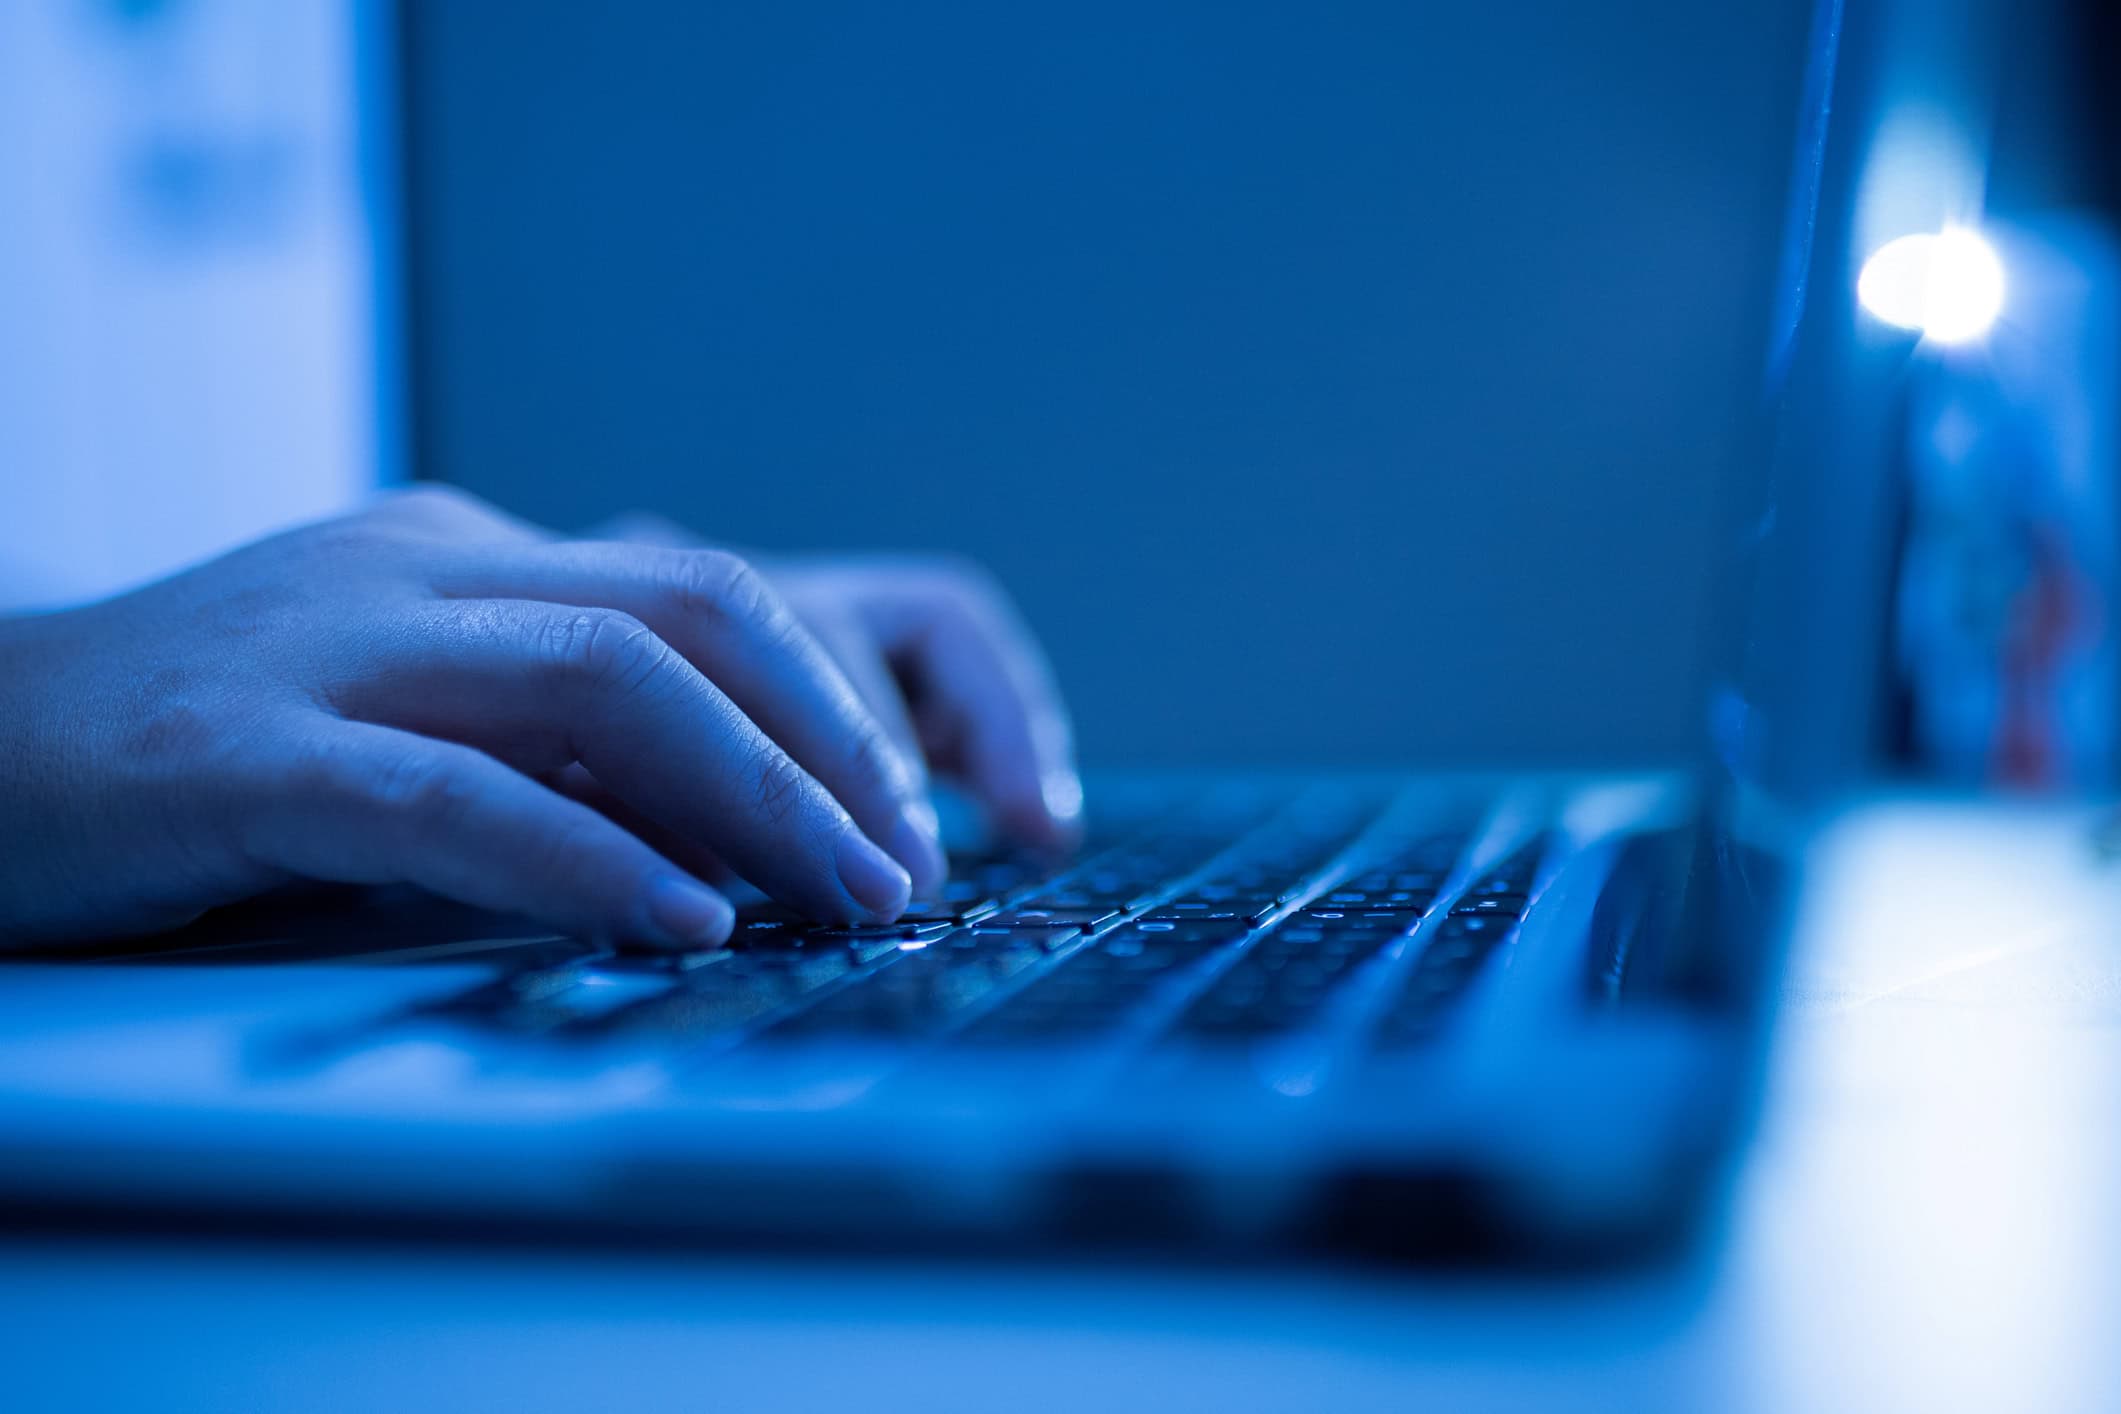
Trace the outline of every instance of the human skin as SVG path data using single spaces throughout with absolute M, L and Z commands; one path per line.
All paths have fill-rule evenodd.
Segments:
M 413 884 L 474 905 L 525 913 L 584 938 L 681 949 L 725 939 L 734 916 L 720 885 L 737 876 L 814 918 L 888 920 L 943 876 L 929 773 L 958 776 L 1004 830 L 1037 847 L 1065 846 L 1081 809 L 1067 723 L 1037 649 L 991 581 L 964 564 L 924 559 L 790 560 L 765 568 L 661 526 L 635 528 L 629 540 L 561 540 L 458 493 L 425 489 L 253 544 L 188 572 L 99 604 L 0 624 L 0 946 L 155 930 L 294 880 Z

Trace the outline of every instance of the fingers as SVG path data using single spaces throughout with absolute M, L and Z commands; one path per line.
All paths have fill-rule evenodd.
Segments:
M 833 658 L 911 768 L 918 783 L 919 797 L 902 809 L 917 817 L 912 822 L 923 838 L 935 841 L 932 857 L 913 875 L 915 896 L 932 897 L 946 880 L 948 865 L 942 850 L 940 819 L 930 799 L 925 755 L 898 683 L 877 644 L 864 627 L 839 613 L 811 617 L 812 631 Z
M 695 877 L 719 888 L 727 887 L 737 876 L 715 852 L 667 829 L 631 807 L 577 764 L 564 767 L 539 778 L 547 788 L 604 816 Z
M 814 636 L 831 656 L 909 766 L 924 792 L 928 786 L 926 757 L 902 691 L 878 643 L 866 627 L 841 610 L 826 609 L 808 613 L 805 620 Z
M 907 752 L 831 657 L 750 565 L 727 552 L 579 542 L 509 549 L 486 555 L 439 586 L 450 594 L 516 597 L 621 611 L 637 618 L 711 680 L 763 732 L 846 808 L 863 830 L 893 855 L 923 893 L 941 884 L 946 867 L 917 751 Z
M 477 907 L 532 915 L 564 931 L 586 937 L 685 948 L 716 944 L 728 938 L 734 913 L 726 899 L 593 810 L 554 793 L 478 750 L 386 728 L 319 717 L 312 738 L 298 745 L 292 766 L 257 785 L 243 813 L 246 852 L 264 864 L 314 878 L 369 883 L 408 882 Z
M 911 892 L 907 873 L 864 834 L 837 800 L 711 682 L 640 621 L 622 612 L 510 600 L 441 603 L 415 616 L 380 668 L 364 673 L 357 691 L 341 694 L 339 705 L 349 715 L 482 747 L 527 772 L 552 772 L 577 761 L 627 805 L 676 835 L 719 854 L 747 880 L 816 918 L 851 921 L 895 918 Z
M 936 764 L 956 770 L 1006 830 L 1032 842 L 1057 847 L 1073 843 L 1081 828 L 1082 788 L 1074 765 L 1072 731 L 1044 657 L 1005 599 L 976 576 L 947 568 L 913 575 L 876 571 L 880 578 L 861 598 L 872 606 L 886 650 L 908 683 L 916 720 L 937 748 Z

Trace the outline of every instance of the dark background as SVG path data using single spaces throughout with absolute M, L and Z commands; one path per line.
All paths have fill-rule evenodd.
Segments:
M 935 547 L 978 553 L 1010 584 L 1056 657 L 1091 760 L 1346 763 L 1658 759 L 1686 748 L 1717 497 L 1734 429 L 1758 395 L 1761 337 L 1807 6 L 1792 0 L 1559 4 L 1112 3 L 673 4 L 427 0 L 405 8 L 418 465 L 552 524 L 577 527 L 626 506 L 654 506 L 714 536 L 762 547 Z

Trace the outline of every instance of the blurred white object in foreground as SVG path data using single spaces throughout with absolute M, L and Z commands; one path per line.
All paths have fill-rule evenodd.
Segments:
M 0 5 L 0 200 L 0 465 L 6 468 L 0 530 L 0 609 L 81 601 L 148 579 L 275 527 L 344 507 L 375 481 L 380 456 L 376 425 L 377 278 L 371 193 L 358 124 L 358 30 L 370 8 L 345 0 L 290 5 L 271 0 L 194 0 L 194 4 L 28 3 Z

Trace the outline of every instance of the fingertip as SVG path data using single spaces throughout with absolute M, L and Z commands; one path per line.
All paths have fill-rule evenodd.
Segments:
M 734 911 L 728 900 L 717 892 L 693 880 L 675 875 L 664 875 L 650 884 L 646 901 L 651 928 L 650 938 L 681 949 L 714 946 L 726 941 L 734 927 Z
M 1040 782 L 1040 796 L 1044 812 L 1056 832 L 1070 841 L 1080 834 L 1084 801 L 1084 791 L 1080 777 L 1072 767 L 1056 767 L 1043 772 Z
M 929 897 L 939 890 L 947 878 L 948 866 L 941 840 L 940 823 L 934 807 L 924 798 L 914 798 L 902 805 L 892 828 L 888 845 L 889 851 L 910 875 L 912 896 Z
M 898 918 L 910 903 L 913 881 L 909 872 L 855 828 L 849 827 L 838 841 L 835 862 L 842 887 L 859 911 L 882 923 Z

